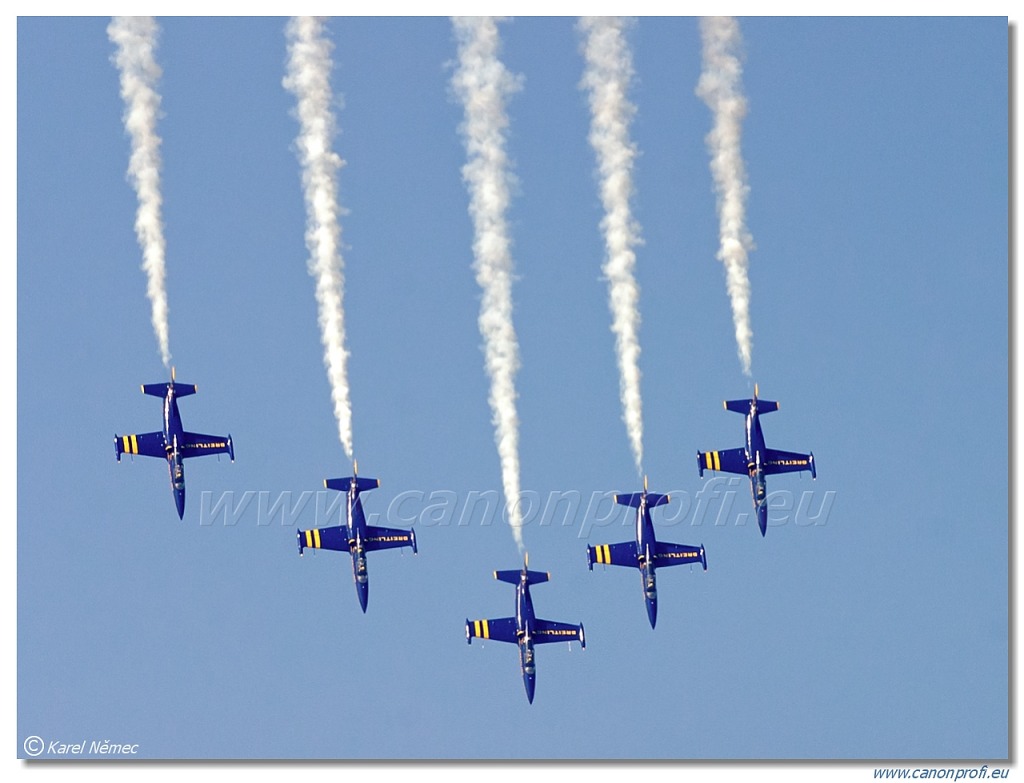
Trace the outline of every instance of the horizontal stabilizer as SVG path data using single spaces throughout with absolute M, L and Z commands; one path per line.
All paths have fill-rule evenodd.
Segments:
M 625 494 L 618 494 L 614 495 L 614 499 L 615 503 L 634 508 L 638 508 L 640 504 L 642 496 L 642 493 L 629 493 Z
M 752 401 L 753 400 L 748 399 L 744 400 L 728 400 L 723 402 L 724 409 L 745 415 L 750 412 Z
M 495 579 L 515 585 L 519 584 L 523 571 L 521 570 L 496 570 L 494 573 Z M 547 582 L 550 577 L 550 573 L 531 570 L 527 570 L 527 584 L 537 584 Z
M 650 509 L 661 505 L 664 505 L 670 502 L 670 497 L 669 495 L 654 493 L 647 493 L 647 504 Z
M 761 414 L 773 412 L 779 410 L 779 405 L 777 401 L 759 399 L 755 397 L 754 399 L 738 400 L 728 400 L 723 402 L 724 406 L 727 410 L 746 415 L 751 412 L 751 406 L 756 403 L 756 413 Z
M 635 508 L 638 508 L 645 493 L 629 493 L 627 494 L 615 494 L 614 499 L 617 504 Z M 670 501 L 670 496 L 656 493 L 647 493 L 647 507 L 651 508 L 666 504 Z
M 324 484 L 326 488 L 343 492 L 347 492 L 351 485 L 353 477 L 344 477 L 342 478 L 325 479 Z M 379 487 L 380 483 L 379 479 L 359 477 L 355 477 L 357 494 L 363 492 L 375 489 Z
M 164 398 L 171 384 L 167 383 L 160 383 L 156 384 L 145 384 L 141 387 L 144 394 L 157 397 Z M 182 397 L 195 394 L 197 390 L 197 386 L 188 384 L 174 383 L 175 397 Z

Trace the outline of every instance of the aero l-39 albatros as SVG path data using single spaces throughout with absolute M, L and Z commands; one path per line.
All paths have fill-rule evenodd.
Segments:
M 758 399 L 758 388 L 756 384 L 753 399 L 723 401 L 725 409 L 745 415 L 745 447 L 719 451 L 697 452 L 698 469 L 702 478 L 705 470 L 719 471 L 749 476 L 754 506 L 762 536 L 766 535 L 767 521 L 767 497 L 765 476 L 789 472 L 810 471 L 812 478 L 817 478 L 813 452 L 808 454 L 790 452 L 766 448 L 759 415 L 779 410 L 779 402 Z
M 578 640 L 582 648 L 586 646 L 583 626 L 540 619 L 535 616 L 529 585 L 549 581 L 550 573 L 528 570 L 528 556 L 524 556 L 524 565 L 521 571 L 513 570 L 494 571 L 495 579 L 515 585 L 516 591 L 515 604 L 516 616 L 470 621 L 466 620 L 466 641 L 470 644 L 474 637 L 518 644 L 520 655 L 521 671 L 529 703 L 533 702 L 536 680 L 534 645 L 539 644 Z
M 172 368 L 170 383 L 146 384 L 141 387 L 144 394 L 163 398 L 163 431 L 119 436 L 115 434 L 114 439 L 116 459 L 120 461 L 122 453 L 167 459 L 171 486 L 179 518 L 183 518 L 185 501 L 185 482 L 183 459 L 221 453 L 228 453 L 233 463 L 234 455 L 232 438 L 184 431 L 177 403 L 178 398 L 196 393 L 197 385 L 176 384 L 174 368 Z
M 339 526 L 297 531 L 298 553 L 303 554 L 304 548 L 324 549 L 349 552 L 352 559 L 353 575 L 357 594 L 362 610 L 366 612 L 368 600 L 368 573 L 366 556 L 368 552 L 390 548 L 411 547 L 414 553 L 418 552 L 415 531 L 367 525 L 359 494 L 380 487 L 380 480 L 373 478 L 360 478 L 357 474 L 357 462 L 354 462 L 353 476 L 333 479 L 324 479 L 325 488 L 345 492 L 347 496 L 345 524 Z
M 656 626 L 657 610 L 656 567 L 698 563 L 707 571 L 707 562 L 704 547 L 662 542 L 656 540 L 649 509 L 669 503 L 671 496 L 648 492 L 646 475 L 642 493 L 620 494 L 614 495 L 615 502 L 636 509 L 635 540 L 587 547 L 588 567 L 592 570 L 595 563 L 639 568 L 649 620 L 652 628 Z

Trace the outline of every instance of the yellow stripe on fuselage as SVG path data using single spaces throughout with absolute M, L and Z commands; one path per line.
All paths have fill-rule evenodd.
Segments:
M 132 454 L 138 454 L 139 452 L 137 438 L 136 434 L 132 434 L 131 436 Z
M 713 452 L 714 458 L 714 468 L 717 472 L 721 470 L 720 463 L 720 453 L 717 451 Z
M 319 529 L 313 529 L 314 543 L 315 548 L 321 548 L 321 542 L 320 533 Z
M 309 530 L 305 531 L 306 541 L 306 547 L 313 548 L 312 537 L 312 531 Z
M 610 549 L 610 545 L 598 545 L 595 549 L 598 564 L 611 564 Z

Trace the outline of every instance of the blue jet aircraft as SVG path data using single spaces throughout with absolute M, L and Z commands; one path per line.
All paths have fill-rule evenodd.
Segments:
M 379 479 L 357 477 L 357 462 L 354 462 L 353 476 L 344 478 L 324 479 L 325 488 L 347 492 L 346 523 L 339 526 L 297 531 L 297 537 L 299 554 L 303 554 L 304 548 L 324 549 L 349 552 L 352 559 L 353 574 L 357 595 L 363 612 L 366 612 L 368 600 L 368 574 L 366 556 L 368 552 L 390 548 L 411 547 L 414 553 L 418 551 L 414 530 L 388 528 L 367 525 L 359 494 L 380 487 Z
M 643 492 L 614 496 L 615 502 L 636 509 L 635 540 L 587 547 L 588 567 L 593 570 L 594 563 L 639 568 L 649 620 L 652 628 L 656 626 L 657 611 L 656 568 L 699 562 L 707 571 L 707 563 L 704 547 L 660 542 L 656 540 L 649 509 L 669 503 L 671 496 L 648 492 L 647 479 L 645 475 Z
M 503 570 L 494 572 L 495 579 L 516 585 L 516 615 L 512 617 L 466 621 L 467 644 L 475 637 L 517 644 L 519 648 L 522 674 L 529 702 L 533 703 L 536 679 L 534 653 L 534 644 L 579 640 L 582 648 L 586 646 L 583 624 L 576 625 L 540 619 L 535 616 L 529 585 L 549 581 L 550 573 L 529 570 L 527 555 L 522 570 Z
M 812 478 L 816 478 L 816 468 L 813 453 L 804 454 L 766 448 L 759 415 L 779 410 L 779 402 L 758 399 L 758 388 L 756 384 L 753 399 L 723 401 L 724 409 L 743 414 L 746 419 L 745 425 L 746 443 L 744 447 L 719 451 L 697 452 L 698 469 L 702 478 L 705 470 L 719 471 L 749 476 L 754 506 L 762 536 L 766 535 L 768 507 L 765 476 L 780 473 L 810 471 Z
M 184 431 L 177 403 L 178 398 L 196 393 L 197 385 L 176 384 L 174 368 L 171 369 L 171 382 L 141 385 L 144 394 L 163 398 L 163 431 L 119 436 L 115 434 L 114 439 L 116 459 L 119 463 L 122 454 L 139 455 L 167 459 L 171 485 L 179 518 L 183 518 L 185 499 L 185 482 L 183 462 L 185 458 L 225 453 L 234 461 L 233 443 L 230 434 L 226 437 Z

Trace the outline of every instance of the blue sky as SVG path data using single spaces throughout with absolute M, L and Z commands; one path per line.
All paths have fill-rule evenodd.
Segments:
M 628 540 L 633 528 L 624 508 L 610 517 L 606 493 L 640 487 L 622 418 L 608 304 L 579 34 L 571 18 L 519 18 L 500 25 L 503 63 L 524 82 L 508 104 L 508 148 L 517 180 L 509 215 L 515 267 L 514 320 L 523 363 L 517 377 L 522 487 L 542 505 L 562 497 L 565 516 L 529 516 L 522 533 L 532 566 L 553 576 L 533 591 L 539 616 L 586 624 L 588 648 L 539 647 L 537 697 L 528 705 L 511 645 L 464 643 L 464 619 L 513 614 L 513 591 L 491 576 L 522 561 L 507 523 L 468 500 L 502 491 L 481 348 L 459 106 L 449 87 L 457 48 L 447 18 L 331 19 L 338 129 L 347 335 L 355 449 L 362 474 L 382 479 L 363 507 L 382 524 L 416 523 L 420 554 L 373 553 L 368 613 L 359 612 L 347 558 L 328 551 L 297 557 L 294 529 L 325 523 L 324 478 L 350 474 L 332 411 L 309 276 L 292 94 L 284 88 L 285 18 L 160 18 L 162 201 L 171 347 L 178 378 L 200 388 L 180 405 L 186 429 L 233 435 L 237 460 L 190 460 L 186 517 L 178 521 L 162 462 L 114 460 L 112 434 L 157 430 L 161 406 L 137 387 L 167 378 L 155 343 L 133 224 L 137 199 L 125 176 L 129 149 L 106 18 L 20 18 L 17 25 L 17 754 L 28 736 L 138 743 L 142 758 L 575 759 L 1005 759 L 1008 753 L 1008 75 L 1006 19 L 741 18 L 747 115 L 741 142 L 750 188 L 753 377 L 740 370 L 718 245 L 718 222 L 705 141 L 712 117 L 694 91 L 702 63 L 696 18 L 641 18 L 628 34 L 634 57 L 635 214 L 645 243 L 637 249 L 645 472 L 674 501 L 654 514 L 659 539 L 706 545 L 709 569 L 661 571 L 658 629 L 649 628 L 636 573 L 586 567 L 585 545 Z M 777 503 L 766 538 L 758 535 L 746 482 L 697 477 L 694 451 L 742 446 L 742 418 L 722 410 L 721 400 L 749 397 L 754 383 L 782 409 L 762 422 L 769 447 L 815 452 L 819 474 L 769 478 Z

